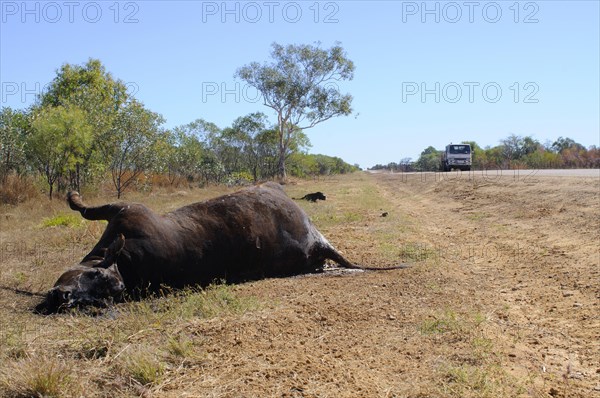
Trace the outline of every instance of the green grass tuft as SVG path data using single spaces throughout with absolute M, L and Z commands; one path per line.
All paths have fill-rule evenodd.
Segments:
M 43 220 L 41 226 L 43 228 L 58 227 L 67 227 L 71 228 L 78 227 L 83 225 L 85 221 L 80 216 L 71 214 L 60 214 L 53 217 L 49 218 Z
M 166 371 L 166 365 L 162 362 L 154 355 L 149 351 L 141 350 L 128 355 L 123 365 L 124 369 L 131 378 L 144 386 L 156 385 L 160 383 Z
M 424 335 L 438 334 L 451 332 L 468 339 L 478 334 L 481 328 L 481 325 L 486 322 L 486 316 L 480 313 L 466 314 L 459 314 L 451 309 L 447 309 L 439 314 L 432 315 L 432 319 L 426 319 L 422 321 L 418 328 L 420 333 Z
M 250 297 L 239 297 L 233 290 L 233 286 L 222 284 L 213 284 L 202 290 L 188 289 L 180 293 L 171 301 L 172 310 L 178 312 L 180 317 L 186 319 L 199 316 L 205 318 L 209 318 L 225 314 L 240 314 L 258 308 L 256 300 Z
M 193 342 L 188 338 L 184 338 L 180 336 L 175 337 L 170 337 L 167 343 L 167 351 L 172 355 L 176 357 L 185 358 L 189 356 L 193 348 Z

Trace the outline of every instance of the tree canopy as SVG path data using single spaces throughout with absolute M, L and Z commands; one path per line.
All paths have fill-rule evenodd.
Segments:
M 44 107 L 32 118 L 32 132 L 28 140 L 28 152 L 33 162 L 45 177 L 49 187 L 49 197 L 52 198 L 54 184 L 61 181 L 68 173 L 76 173 L 79 166 L 83 163 L 85 154 L 91 145 L 92 139 L 92 128 L 87 122 L 83 111 L 75 106 L 66 107 L 61 105 L 54 107 Z
M 102 138 L 100 145 L 105 157 L 109 162 L 113 184 L 119 199 L 125 189 L 135 182 L 140 175 L 151 168 L 154 164 L 158 163 L 156 146 L 160 142 L 161 126 L 164 122 L 162 116 L 148 110 L 138 101 L 132 100 L 119 109 L 113 122 L 112 129 L 109 136 Z
M 30 121 L 26 112 L 21 110 L 14 110 L 7 107 L 3 107 L 0 112 L 0 182 L 5 183 L 10 172 L 14 171 L 20 174 L 26 171 L 27 167 L 26 145 L 27 135 L 30 130 Z
M 272 61 L 263 64 L 253 62 L 238 69 L 235 75 L 249 84 L 261 93 L 264 105 L 274 110 L 277 116 L 278 147 L 278 173 L 281 178 L 286 178 L 285 158 L 289 147 L 298 132 L 312 127 L 333 117 L 351 114 L 352 95 L 342 94 L 338 83 L 345 80 L 352 80 L 354 75 L 354 65 L 339 43 L 328 49 L 321 49 L 319 43 L 312 45 L 281 45 L 273 42 L 271 53 Z

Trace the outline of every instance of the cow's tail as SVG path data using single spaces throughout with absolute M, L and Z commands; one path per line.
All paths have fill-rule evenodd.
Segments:
M 83 217 L 89 220 L 105 220 L 109 221 L 124 208 L 124 204 L 110 204 L 93 207 L 86 206 L 81 200 L 79 193 L 74 191 L 72 191 L 67 194 L 67 200 L 71 209 L 74 210 L 79 211 Z
M 412 265 L 408 264 L 401 264 L 393 266 L 385 267 L 370 267 L 353 264 L 346 259 L 334 248 L 330 246 L 327 251 L 326 258 L 332 260 L 342 267 L 344 268 L 365 270 L 378 271 L 392 270 L 409 268 Z
M 1 289 L 14 292 L 14 293 L 32 297 L 34 296 L 41 297 L 46 297 L 46 294 L 43 293 L 33 292 L 28 291 L 10 287 L 0 285 L 0 289 Z

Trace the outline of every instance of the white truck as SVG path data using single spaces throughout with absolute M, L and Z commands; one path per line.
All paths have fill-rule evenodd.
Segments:
M 441 169 L 444 171 L 450 171 L 453 169 L 468 171 L 471 169 L 472 161 L 472 152 L 470 144 L 451 144 L 446 146 L 445 150 L 442 154 L 441 163 Z

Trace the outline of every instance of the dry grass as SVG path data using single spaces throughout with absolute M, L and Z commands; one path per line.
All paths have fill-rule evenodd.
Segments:
M 69 314 L 41 318 L 25 313 L 13 319 L 10 327 L 3 326 L 1 337 L 0 361 L 5 363 L 0 374 L 0 391 L 9 396 L 76 396 L 84 384 L 90 384 L 94 389 L 105 383 L 115 383 L 115 375 L 121 376 L 113 387 L 118 391 L 134 391 L 140 388 L 152 390 L 175 378 L 182 367 L 201 364 L 205 357 L 205 353 L 201 337 L 188 332 L 186 328 L 190 321 L 240 315 L 259 308 L 256 299 L 238 295 L 231 286 L 214 285 L 202 290 L 189 290 L 168 296 L 118 305 L 96 317 L 74 311 Z M 42 329 L 30 329 L 26 326 L 32 322 L 47 325 Z M 71 376 L 74 367 L 85 382 Z M 89 396 L 98 395 L 90 391 Z
M 0 204 L 16 205 L 29 200 L 40 199 L 41 195 L 34 181 L 31 177 L 26 176 L 12 175 L 13 174 L 6 176 L 6 180 L 0 183 Z
M 82 393 L 73 374 L 72 369 L 66 362 L 56 359 L 32 357 L 13 362 L 7 367 L 3 368 L 0 374 L 0 384 L 5 395 L 16 398 L 43 397 L 75 397 Z

